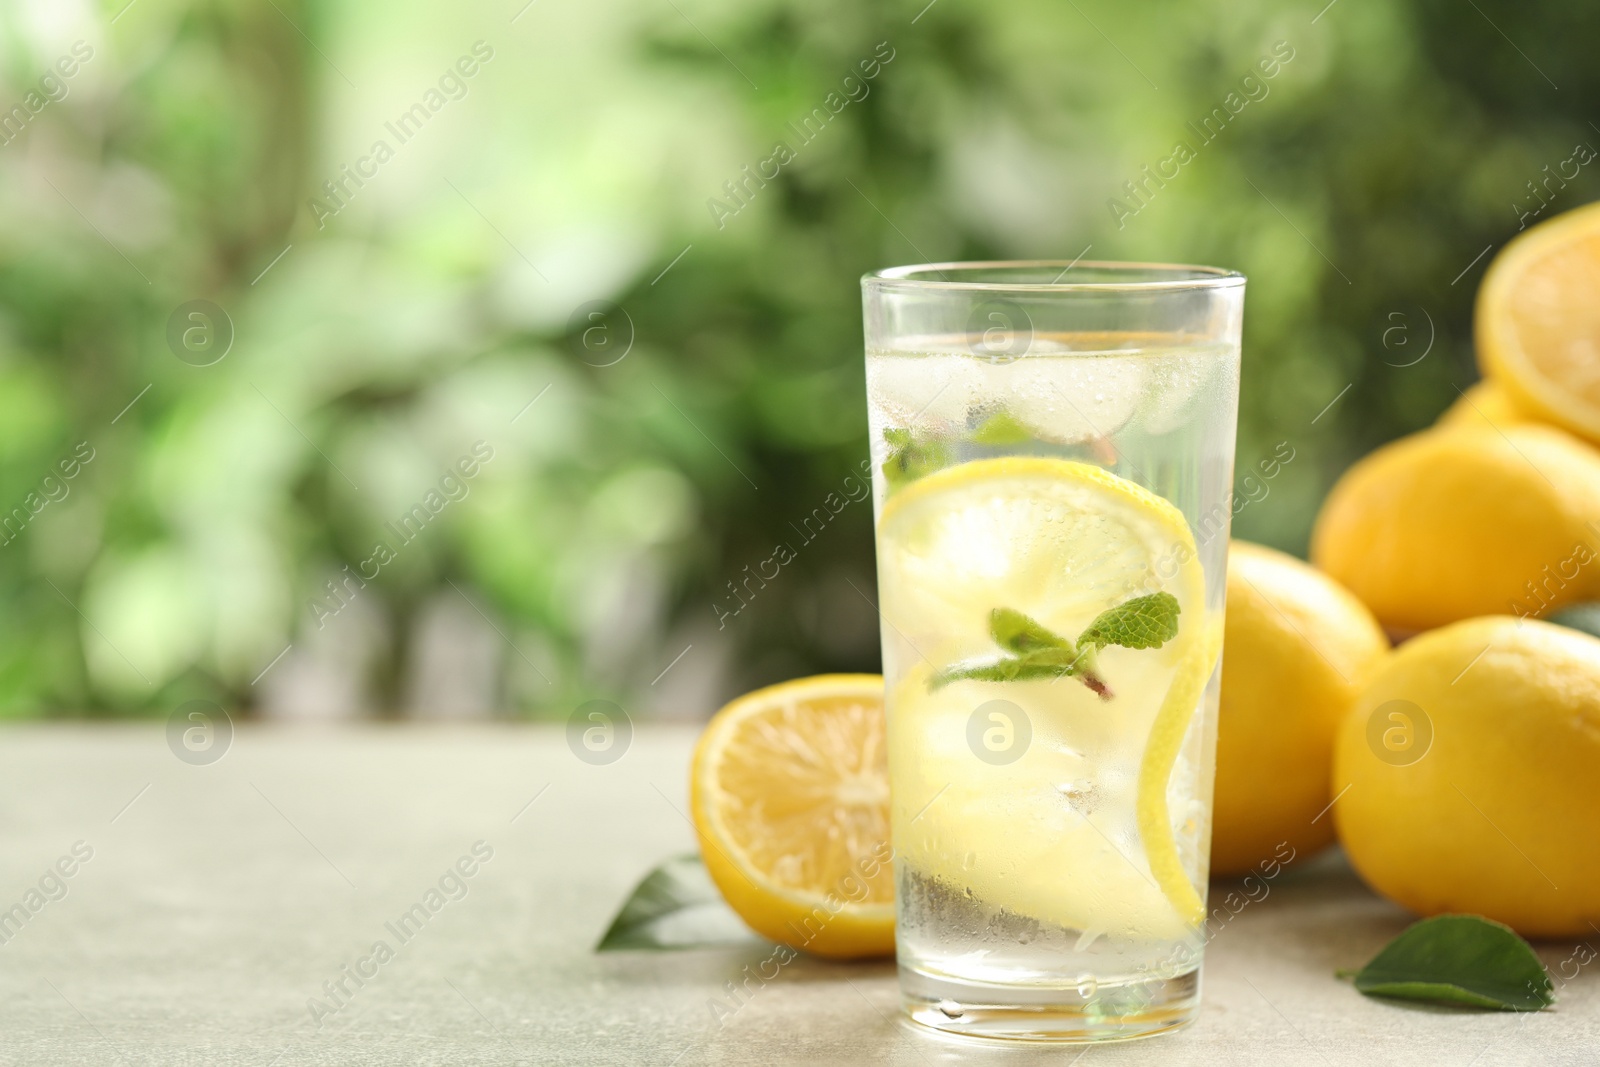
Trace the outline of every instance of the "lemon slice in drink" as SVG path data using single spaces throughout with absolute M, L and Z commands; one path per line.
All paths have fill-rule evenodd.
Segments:
M 1199 735 L 1190 726 L 1216 661 L 1221 626 L 1206 612 L 1204 580 L 1191 530 L 1178 508 L 1148 490 L 1092 465 L 1050 458 L 1010 457 L 965 463 L 922 478 L 889 499 L 878 523 L 879 578 L 888 674 L 898 679 L 889 698 L 897 855 L 910 875 L 937 887 L 930 899 L 957 899 L 1068 929 L 1139 940 L 1182 937 L 1204 917 L 1199 880 L 1205 836 Z M 1107 699 L 1072 677 L 931 684 L 937 671 L 998 656 L 989 615 L 1000 606 L 1022 612 L 1057 634 L 1075 639 L 1105 610 L 1154 592 L 1170 593 L 1179 605 L 1177 634 L 1157 648 L 1104 647 L 1094 669 L 1109 691 Z

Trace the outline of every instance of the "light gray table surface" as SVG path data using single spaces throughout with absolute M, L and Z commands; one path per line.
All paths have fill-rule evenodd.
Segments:
M 641 726 L 625 756 L 607 767 L 580 763 L 556 726 L 242 727 L 220 762 L 194 767 L 174 758 L 159 727 L 13 726 L 0 733 L 0 912 L 46 882 L 43 905 L 0 946 L 0 1063 L 173 1065 L 476 1064 L 1021 1064 L 1591 1064 L 1600 1059 L 1600 961 L 1560 987 L 1557 1009 L 1532 1016 L 1399 1007 L 1362 998 L 1332 971 L 1364 963 L 1408 918 L 1361 886 L 1335 853 L 1280 876 L 1265 899 L 1244 907 L 1210 942 L 1201 1020 L 1178 1035 L 1093 1048 L 1015 1049 L 941 1038 L 900 1022 L 893 966 L 796 960 L 720 1024 L 708 1005 L 745 966 L 768 956 L 763 946 L 597 955 L 590 949 L 633 884 L 660 859 L 694 848 L 685 792 L 692 728 Z M 387 929 L 480 840 L 493 854 L 404 945 Z M 399 947 L 337 1012 L 315 1020 L 307 1003 L 381 939 Z M 93 854 L 58 882 L 43 876 L 76 846 Z M 1556 969 L 1575 945 L 1540 945 L 1546 964 Z

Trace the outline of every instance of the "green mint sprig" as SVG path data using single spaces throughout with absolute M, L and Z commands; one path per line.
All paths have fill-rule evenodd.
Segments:
M 1130 599 L 1099 614 L 1074 642 L 1052 631 L 1025 614 L 1009 608 L 995 608 L 990 614 L 990 633 L 995 643 L 1009 654 L 996 660 L 956 665 L 936 673 L 929 682 L 930 691 L 960 680 L 1017 681 L 1074 676 L 1105 701 L 1114 696 L 1097 669 L 1096 652 L 1110 645 L 1143 650 L 1160 647 L 1177 635 L 1180 606 L 1176 598 L 1164 591 Z
M 1001 410 L 991 415 L 968 434 L 968 440 L 977 444 L 993 446 L 1004 446 L 1024 443 L 1033 440 L 1034 434 L 1030 429 L 1007 411 Z
M 881 468 L 887 485 L 891 491 L 952 464 L 954 457 L 951 440 L 984 446 L 1003 447 L 1023 444 L 1033 439 L 1032 431 L 1003 409 L 991 415 L 964 435 L 953 439 L 929 433 L 919 433 L 909 428 L 885 428 L 882 435 L 890 450 Z

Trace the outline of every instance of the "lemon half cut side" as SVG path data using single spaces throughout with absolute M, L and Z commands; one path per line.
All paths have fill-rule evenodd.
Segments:
M 1561 214 L 1528 230 L 1509 243 L 1493 260 L 1480 288 L 1475 309 L 1475 339 L 1482 371 L 1509 395 L 1516 405 L 1593 441 L 1600 442 L 1600 304 L 1595 295 L 1600 289 L 1600 202 Z
M 728 704 L 709 722 L 695 750 L 691 772 L 691 813 L 707 870 L 730 905 L 758 934 L 820 956 L 851 958 L 891 954 L 894 947 L 894 905 L 882 677 L 877 675 L 825 675 L 783 683 L 752 692 Z

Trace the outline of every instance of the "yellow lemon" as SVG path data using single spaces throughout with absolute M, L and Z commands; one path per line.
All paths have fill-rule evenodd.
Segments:
M 1316 521 L 1311 544 L 1311 561 L 1355 593 L 1388 628 L 1411 632 L 1485 614 L 1540 614 L 1591 596 L 1600 586 L 1600 569 L 1592 559 L 1600 538 L 1600 454 L 1585 443 L 1553 427 L 1527 424 L 1439 429 L 1412 435 L 1380 448 L 1352 466 L 1332 489 Z
M 1559 215 L 1515 238 L 1495 257 L 1479 290 L 1475 315 L 1475 335 L 1480 365 L 1486 377 L 1496 380 L 1518 406 L 1595 441 L 1600 441 L 1600 303 L 1595 294 L 1600 288 L 1600 202 Z
M 1477 383 L 1465 390 L 1436 420 L 1436 427 L 1480 427 L 1485 425 L 1506 426 L 1538 421 L 1536 417 L 1519 407 L 1504 388 L 1494 382 L 1486 380 Z
M 1238 540 L 1230 545 L 1211 860 L 1213 875 L 1241 875 L 1276 856 L 1285 842 L 1302 859 L 1334 840 L 1333 819 L 1327 816 L 1334 736 L 1341 721 L 1389 644 L 1372 613 L 1336 581 L 1289 555 Z
M 1340 839 L 1355 869 L 1375 890 L 1421 915 L 1462 911 L 1497 919 L 1529 937 L 1592 937 L 1600 909 L 1600 639 L 1548 623 L 1500 616 L 1462 621 L 1404 643 L 1381 664 L 1341 725 L 1336 748 L 1333 809 Z
M 776 941 L 825 957 L 848 958 L 888 955 L 894 951 L 894 915 L 882 677 L 877 675 L 827 675 L 793 681 L 755 691 L 728 704 L 710 721 L 695 749 L 691 773 L 691 812 L 707 870 L 731 907 L 756 931 Z

